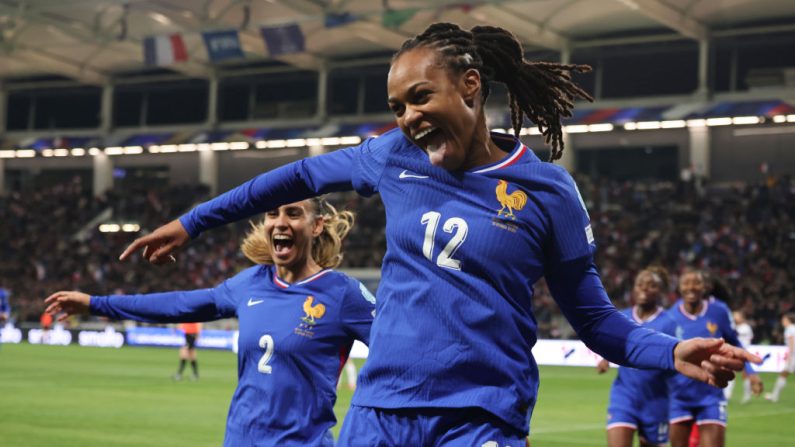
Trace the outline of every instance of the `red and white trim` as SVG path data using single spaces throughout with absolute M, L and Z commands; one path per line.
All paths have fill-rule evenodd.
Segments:
M 637 430 L 637 425 L 635 424 L 624 422 L 618 422 L 614 423 L 608 424 L 606 429 L 609 430 L 615 428 L 629 428 L 635 430 Z
M 682 416 L 675 418 L 670 419 L 669 422 L 670 424 L 674 424 L 683 422 L 688 421 L 694 419 L 692 415 L 684 415 L 686 416 Z
M 275 270 L 274 271 L 273 280 L 276 285 L 281 288 L 284 289 L 294 285 L 302 285 L 313 281 L 325 275 L 334 270 L 330 269 L 324 269 L 319 272 L 304 279 L 294 284 L 291 284 L 279 278 Z
M 662 307 L 658 306 L 656 312 L 644 320 L 640 317 L 637 311 L 638 306 L 632 306 L 632 316 L 635 321 L 640 324 L 644 323 L 648 323 L 652 321 L 658 317 L 664 310 Z
M 499 163 L 495 165 L 478 170 L 474 171 L 474 173 L 479 174 L 507 167 L 513 164 L 517 161 L 526 153 L 528 149 L 525 145 L 521 144 L 518 148 L 514 150 L 513 154 L 509 155 L 506 159 Z
M 707 419 L 703 420 L 697 420 L 695 424 L 699 426 L 704 425 L 718 425 L 723 427 L 727 426 L 726 422 L 719 420 L 710 419 Z
M 685 308 L 684 303 L 680 303 L 679 307 L 679 311 L 687 318 L 693 321 L 700 317 L 703 317 L 706 313 L 709 305 L 710 300 L 702 300 L 702 310 L 696 315 L 691 314 L 687 312 Z

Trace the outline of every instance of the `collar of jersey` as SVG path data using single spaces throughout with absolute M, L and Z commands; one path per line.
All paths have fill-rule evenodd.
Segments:
M 702 317 L 706 314 L 709 304 L 711 300 L 705 300 L 702 300 L 703 304 L 703 308 L 697 315 L 691 314 L 687 312 L 684 306 L 683 300 L 679 305 L 679 310 L 683 315 L 691 320 L 695 321 L 697 318 Z
M 294 286 L 306 284 L 320 278 L 333 270 L 330 269 L 324 269 L 315 274 L 308 277 L 302 280 L 292 284 L 285 281 L 278 277 L 277 273 L 274 267 L 273 274 L 273 282 L 277 287 L 285 289 Z
M 496 170 L 505 168 L 517 162 L 528 152 L 528 148 L 524 145 L 516 138 L 510 135 L 496 132 L 491 132 L 491 137 L 493 140 L 504 141 L 510 141 L 514 142 L 514 147 L 508 155 L 500 161 L 469 171 L 476 174 L 480 174 Z
M 632 316 L 634 320 L 638 323 L 648 323 L 652 321 L 658 317 L 663 311 L 662 307 L 658 306 L 656 312 L 649 317 L 645 320 L 641 319 L 637 312 L 637 306 L 632 306 Z

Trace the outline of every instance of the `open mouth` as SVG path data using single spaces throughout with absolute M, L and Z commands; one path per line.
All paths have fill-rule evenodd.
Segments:
M 278 256 L 283 256 L 287 255 L 294 246 L 294 242 L 293 238 L 287 235 L 283 234 L 276 234 L 272 236 L 272 244 L 274 253 Z

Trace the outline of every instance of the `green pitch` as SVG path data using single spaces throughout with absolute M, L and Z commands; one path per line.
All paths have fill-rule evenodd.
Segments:
M 126 347 L 121 349 L 38 346 L 24 344 L 0 346 L 0 445 L 27 447 L 193 446 L 221 446 L 228 405 L 236 383 L 236 357 L 231 352 L 199 351 L 201 380 L 176 382 L 170 380 L 178 362 L 176 349 Z M 589 368 L 543 367 L 541 371 L 542 384 L 533 422 L 532 447 L 604 445 L 604 418 L 608 391 L 614 372 L 601 376 Z M 792 377 L 779 402 L 775 405 L 758 398 L 747 405 L 740 405 L 741 386 L 737 387 L 729 409 L 728 446 L 791 446 L 795 435 L 795 377 Z M 340 421 L 350 401 L 351 393 L 341 386 L 336 411 Z M 767 389 L 772 386 L 775 376 L 767 373 L 763 378 Z

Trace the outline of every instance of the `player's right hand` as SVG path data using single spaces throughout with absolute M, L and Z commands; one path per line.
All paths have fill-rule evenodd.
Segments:
M 158 228 L 153 232 L 147 235 L 140 237 L 127 247 L 124 252 L 120 255 L 119 260 L 123 261 L 138 250 L 142 250 L 142 257 L 146 259 L 151 263 L 156 265 L 160 265 L 177 261 L 172 253 L 190 240 L 190 236 L 185 229 L 179 220 L 176 219 L 171 222 Z
M 73 291 L 60 291 L 51 295 L 45 299 L 45 305 L 49 306 L 44 311 L 54 316 L 58 315 L 57 321 L 63 321 L 72 315 L 89 313 L 90 295 L 84 293 Z

